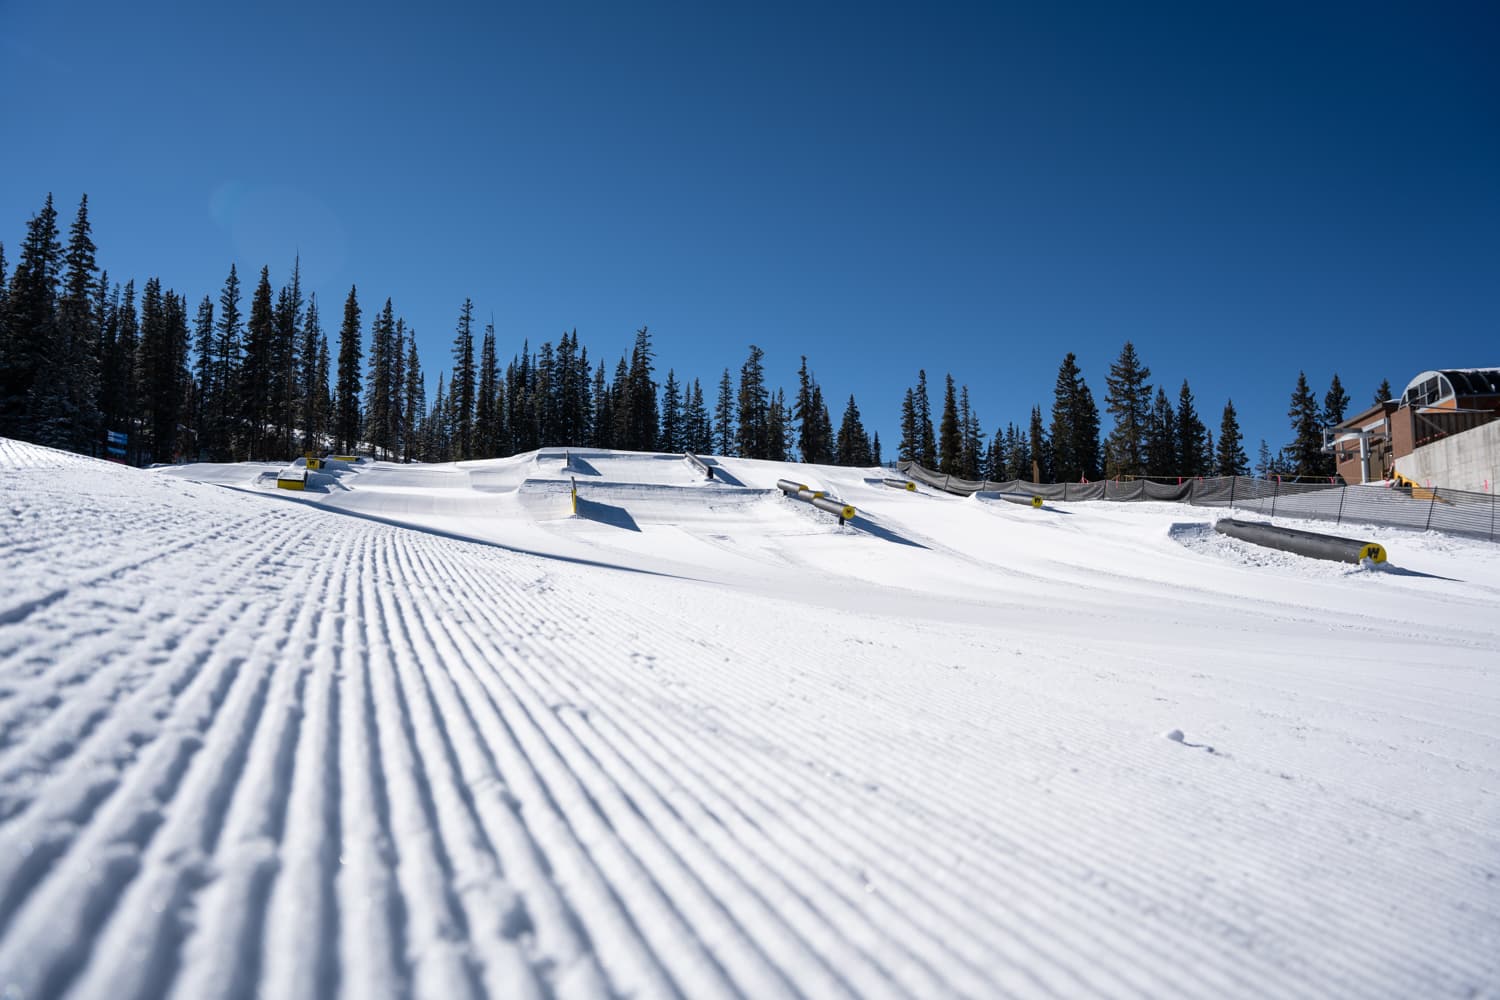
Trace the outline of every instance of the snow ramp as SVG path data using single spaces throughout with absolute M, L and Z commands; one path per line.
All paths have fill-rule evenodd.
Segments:
M 733 536 L 801 515 L 778 497 L 753 501 L 726 546 L 764 546 L 760 575 L 672 576 L 601 542 L 591 564 L 119 467 L 0 440 L 0 995 L 27 997 L 520 997 L 1471 996 L 1500 982 L 1496 760 L 1500 760 L 1497 623 L 1440 581 L 1401 577 L 1262 577 L 1182 550 L 1204 573 L 1171 591 L 1111 555 L 1156 543 L 1149 510 L 1090 525 L 955 499 L 939 504 L 887 490 L 887 523 L 933 542 L 923 549 L 798 521 L 833 561 L 867 551 L 910 558 L 899 586 L 851 574 L 825 602 L 776 594 L 806 573 L 774 563 L 776 538 Z M 978 581 L 998 562 L 975 526 L 989 526 L 999 547 L 1084 553 L 1066 540 L 1085 534 L 1101 581 L 1083 584 L 1084 559 L 1007 578 L 967 602 L 922 596 L 910 577 L 923 560 Z M 539 550 L 556 528 L 608 540 L 648 532 L 517 517 L 511 529 Z M 1291 591 L 1329 608 L 1360 594 L 1379 610 L 1340 623 L 1284 599 Z M 745 492 L 764 489 L 759 470 L 724 462 Z M 1065 606 L 1050 599 L 1087 586 L 1090 599 Z

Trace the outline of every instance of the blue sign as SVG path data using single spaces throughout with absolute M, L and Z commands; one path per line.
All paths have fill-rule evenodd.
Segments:
M 110 444 L 122 446 L 126 445 L 128 438 L 127 434 L 121 432 L 111 431 L 107 431 L 107 439 Z
M 123 457 L 126 453 L 126 448 L 112 443 L 107 446 L 107 450 L 109 454 Z

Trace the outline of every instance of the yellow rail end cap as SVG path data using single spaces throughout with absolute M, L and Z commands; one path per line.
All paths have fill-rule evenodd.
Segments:
M 841 512 L 841 517 L 846 521 L 854 519 L 857 513 L 856 508 L 851 505 L 845 505 Z
M 1032 508 L 1039 509 L 1043 506 L 1044 500 L 1039 494 L 1035 496 L 1033 496 L 1030 504 Z
M 1387 562 L 1387 555 L 1383 547 L 1377 543 L 1371 543 L 1362 547 L 1359 553 L 1359 557 L 1361 561 L 1368 559 L 1377 564 Z

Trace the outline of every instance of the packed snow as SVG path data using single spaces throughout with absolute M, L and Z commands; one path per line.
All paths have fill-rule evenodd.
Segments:
M 1217 511 L 1166 503 L 1022 505 L 881 486 L 882 472 L 719 458 L 710 482 L 679 456 L 554 449 L 491 461 L 432 466 L 330 462 L 299 492 L 276 489 L 281 464 L 191 465 L 143 472 L 0 439 L 0 997 L 515 997 L 1474 996 L 1500 993 L 1500 547 L 1441 535 L 1341 525 L 1338 532 L 1385 544 L 1385 568 L 1316 562 L 1216 535 Z M 774 489 L 786 477 L 856 506 L 848 526 Z

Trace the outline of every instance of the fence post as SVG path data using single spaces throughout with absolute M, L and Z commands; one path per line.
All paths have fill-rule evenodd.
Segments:
M 1231 477 L 1231 486 L 1229 500 L 1229 505 L 1232 510 L 1234 506 L 1235 490 L 1239 476 L 1235 475 Z
M 1346 486 L 1341 489 L 1339 512 L 1336 519 L 1336 525 L 1341 525 L 1342 512 L 1348 487 Z
M 1437 488 L 1431 489 L 1431 500 L 1430 500 L 1426 526 L 1424 526 L 1424 531 L 1429 530 L 1431 522 L 1433 509 L 1437 499 Z
M 1274 518 L 1275 514 L 1277 499 L 1279 495 L 1279 487 L 1281 478 L 1278 473 L 1274 481 L 1273 494 L 1273 501 L 1270 516 Z
M 1489 539 L 1494 542 L 1496 497 L 1495 492 L 1491 491 L 1492 504 L 1491 521 Z

